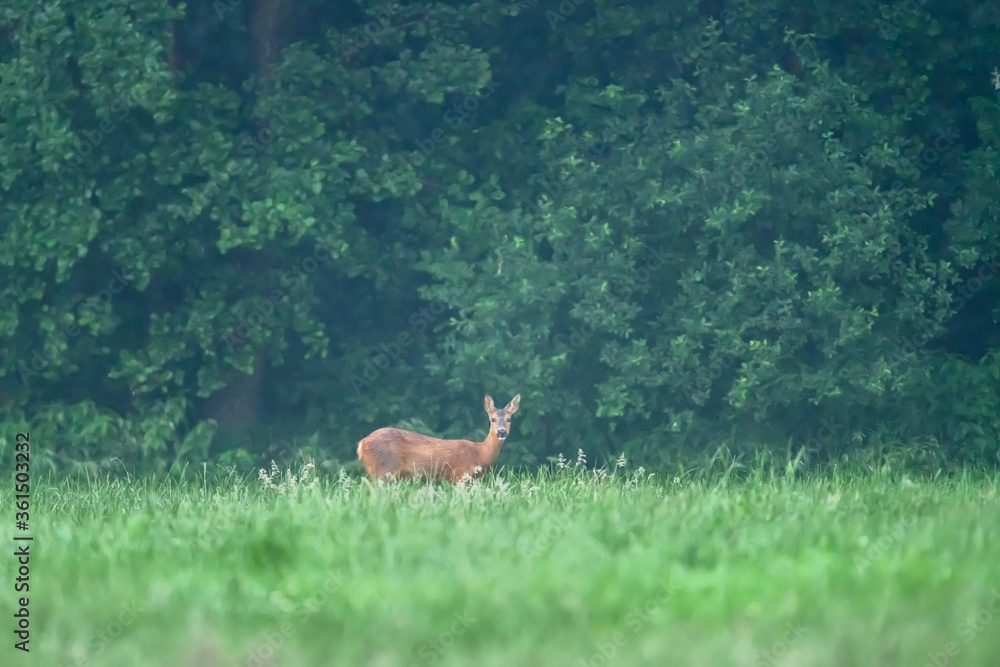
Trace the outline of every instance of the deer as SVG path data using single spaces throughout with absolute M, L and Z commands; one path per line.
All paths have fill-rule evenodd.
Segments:
M 520 395 L 516 395 L 505 408 L 497 409 L 491 396 L 487 394 L 483 404 L 490 420 L 490 431 L 482 443 L 463 439 L 447 440 L 389 427 L 376 430 L 360 441 L 357 450 L 359 460 L 363 462 L 370 478 L 377 481 L 390 481 L 417 477 L 424 482 L 440 480 L 455 483 L 476 479 L 485 474 L 497 460 L 504 441 L 509 435 L 510 419 L 519 409 Z

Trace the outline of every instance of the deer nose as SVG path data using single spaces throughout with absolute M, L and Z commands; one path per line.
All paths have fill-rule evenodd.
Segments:
M 498 429 L 498 437 L 502 439 L 506 438 L 507 436 L 507 430 L 505 429 L 502 428 Z

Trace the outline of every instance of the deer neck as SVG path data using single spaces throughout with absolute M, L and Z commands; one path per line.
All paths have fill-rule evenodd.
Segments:
M 480 445 L 485 459 L 488 465 L 492 465 L 496 460 L 502 447 L 504 441 L 499 438 L 494 430 L 491 429 L 486 439 Z

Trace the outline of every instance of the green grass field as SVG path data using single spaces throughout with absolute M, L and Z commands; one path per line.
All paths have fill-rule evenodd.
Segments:
M 235 477 L 218 482 L 36 482 L 33 488 L 30 590 L 31 653 L 14 651 L 15 566 L 9 557 L 2 577 L 3 665 L 178 666 L 494 666 L 715 665 L 778 666 L 997 665 L 1000 652 L 1000 518 L 996 478 L 909 479 L 903 476 L 762 477 L 692 481 L 614 470 L 605 476 L 572 468 L 534 477 L 497 476 L 464 488 L 402 485 L 374 488 L 346 475 L 292 487 Z M 13 510 L 0 529 L 5 551 L 14 551 Z M 14 507 L 9 485 L 0 494 L 2 507 Z

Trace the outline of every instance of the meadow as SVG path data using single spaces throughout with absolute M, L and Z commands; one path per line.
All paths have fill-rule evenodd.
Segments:
M 0 661 L 3 665 L 252 667 L 362 665 L 375 667 L 683 665 L 726 666 L 995 665 L 1000 654 L 1000 531 L 997 476 L 969 473 L 931 479 L 881 471 L 794 476 L 745 471 L 743 475 L 669 476 L 613 466 L 599 471 L 571 465 L 526 476 L 500 471 L 466 486 L 371 485 L 349 474 L 315 476 L 313 469 L 183 480 L 40 480 L 33 485 L 30 654 L 15 650 L 8 627 Z M 14 565 L 5 559 L 0 614 L 12 629 Z M 5 550 L 13 550 L 13 524 L 0 527 Z M 0 492 L 3 507 L 13 506 L 13 492 Z

